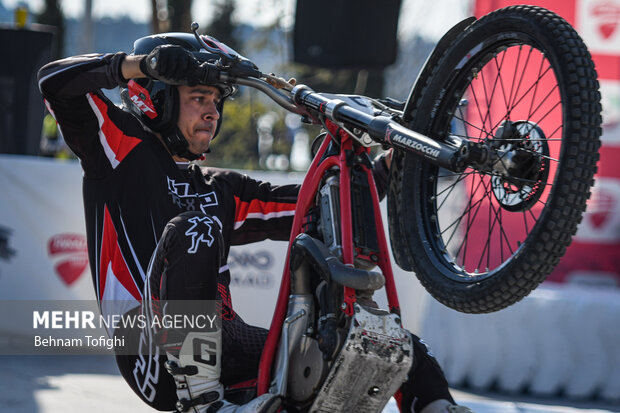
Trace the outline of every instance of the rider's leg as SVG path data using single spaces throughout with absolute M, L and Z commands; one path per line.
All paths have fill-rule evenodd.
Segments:
M 115 355 L 118 369 L 129 386 L 143 401 L 156 410 L 169 412 L 174 410 L 177 399 L 175 381 L 166 371 L 164 365 L 167 360 L 165 356 L 153 351 L 154 347 L 148 345 L 149 339 L 146 331 L 138 332 L 132 329 L 126 329 L 121 326 L 115 332 L 116 336 L 123 338 L 129 353 L 120 352 Z M 137 307 L 127 314 L 131 317 L 139 315 L 141 310 Z
M 168 223 L 157 246 L 150 264 L 145 294 L 144 307 L 148 310 L 161 308 L 158 304 L 161 300 L 178 303 L 178 299 L 209 303 L 221 298 L 218 283 L 223 244 L 219 227 L 215 220 L 204 214 L 197 212 L 188 212 L 179 215 Z M 209 411 L 261 412 L 273 410 L 277 401 L 268 397 L 260 397 L 243 406 L 235 406 L 223 400 L 223 387 L 220 380 L 222 363 L 222 329 L 218 326 L 213 328 L 198 330 L 164 330 L 157 335 L 162 341 L 161 346 L 167 357 L 166 369 L 173 376 L 179 401 L 177 410 L 203 413 Z
M 448 383 L 439 364 L 430 351 L 427 345 L 418 337 L 412 334 L 414 349 L 414 358 L 413 365 L 409 373 L 408 380 L 400 387 L 401 401 L 400 399 L 401 411 L 405 412 L 428 413 L 465 413 L 472 412 L 467 407 L 457 406 L 450 393 Z

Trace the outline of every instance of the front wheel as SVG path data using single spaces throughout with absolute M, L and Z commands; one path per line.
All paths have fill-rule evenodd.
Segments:
M 487 150 L 485 156 L 462 172 L 456 173 L 429 164 L 412 154 L 400 154 L 395 158 L 389 195 L 392 208 L 398 215 L 389 222 L 405 240 L 397 245 L 399 258 L 405 257 L 426 289 L 442 303 L 461 312 L 482 313 L 500 310 L 520 300 L 545 279 L 563 255 L 582 217 L 593 181 L 600 143 L 601 104 L 594 65 L 583 41 L 568 23 L 550 11 L 534 6 L 513 6 L 493 12 L 470 25 L 446 50 L 426 79 L 421 79 L 419 98 L 406 104 L 405 119 L 413 119 L 408 127 L 440 141 L 457 143 L 466 139 Z

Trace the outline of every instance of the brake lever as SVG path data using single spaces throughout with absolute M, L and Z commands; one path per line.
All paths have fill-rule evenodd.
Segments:
M 192 22 L 191 29 L 199 44 L 208 51 L 218 55 L 222 60 L 222 67 L 219 69 L 226 72 L 230 77 L 250 77 L 261 78 L 263 75 L 254 63 L 236 54 L 228 53 L 220 48 L 215 48 L 208 45 L 198 33 L 199 24 L 196 22 Z
M 206 50 L 210 52 L 218 55 L 228 61 L 228 60 L 233 61 L 238 60 L 238 56 L 230 54 L 218 48 L 213 47 L 208 45 L 200 36 L 197 31 L 200 25 L 196 22 L 192 22 L 190 28 L 198 42 Z

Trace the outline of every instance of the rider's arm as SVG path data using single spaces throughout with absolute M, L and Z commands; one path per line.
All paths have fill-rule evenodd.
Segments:
M 300 185 L 290 185 L 274 186 L 269 183 L 257 181 L 245 175 L 227 171 L 220 174 L 225 174 L 235 193 L 234 197 L 236 206 L 234 230 L 230 239 L 233 245 L 245 244 L 266 239 L 279 240 L 288 240 L 292 226 Z M 391 154 L 387 153 L 375 158 L 373 172 L 380 198 L 384 197 L 387 190 Z
M 146 77 L 142 71 L 140 67 L 140 63 L 144 56 L 140 55 L 128 55 L 123 61 L 121 67 L 121 71 L 123 79 L 130 79 L 137 78 Z
M 230 236 L 231 244 L 238 245 L 269 239 L 276 240 L 288 240 L 292 226 L 300 185 L 284 185 L 278 186 L 265 182 L 261 182 L 236 172 L 219 170 L 218 175 L 226 179 L 233 195 L 235 205 L 234 228 Z
M 97 91 L 101 89 L 111 89 L 117 86 L 126 84 L 128 78 L 122 75 L 135 74 L 131 63 L 126 61 L 126 53 L 119 52 L 115 54 L 93 54 L 70 57 L 49 63 L 41 68 L 38 75 L 40 90 L 46 100 L 53 101 L 65 100 L 83 96 L 87 93 Z
M 112 168 L 118 160 L 115 151 L 122 148 L 126 152 L 123 135 L 136 135 L 127 131 L 139 127 L 135 118 L 119 109 L 102 93 L 100 89 L 108 89 L 126 85 L 127 79 L 134 77 L 142 77 L 138 62 L 141 56 L 126 56 L 124 52 L 113 54 L 94 54 L 71 57 L 49 63 L 39 70 L 39 87 L 48 108 L 57 121 L 67 144 L 82 161 L 82 165 L 87 176 L 100 177 Z

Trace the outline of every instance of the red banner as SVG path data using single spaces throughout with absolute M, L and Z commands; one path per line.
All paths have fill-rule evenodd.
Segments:
M 528 2 L 549 9 L 560 15 L 575 27 L 586 43 L 594 60 L 600 83 L 603 107 L 603 130 L 601 156 L 595 183 L 585 216 L 566 254 L 548 280 L 559 282 L 574 282 L 613 285 L 620 287 L 620 161 L 620 77 L 620 0 L 545 0 Z M 500 0 L 476 0 L 474 13 L 477 18 L 499 8 L 523 3 L 522 1 Z M 550 151 L 555 151 L 554 147 L 550 144 Z

